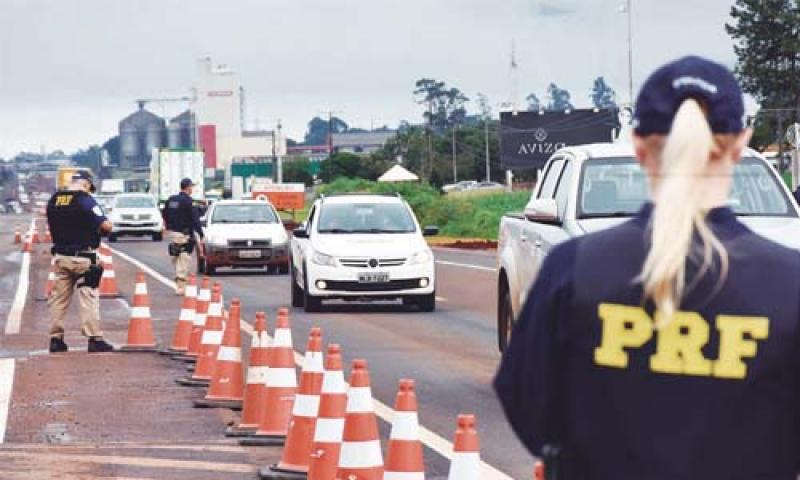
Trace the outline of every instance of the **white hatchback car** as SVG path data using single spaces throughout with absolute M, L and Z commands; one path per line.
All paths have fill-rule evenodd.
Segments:
M 132 236 L 150 236 L 153 241 L 161 241 L 164 226 L 161 213 L 157 207 L 155 200 L 151 195 L 140 193 L 123 193 L 115 196 L 106 209 L 114 227 L 108 238 L 110 242 L 116 241 L 118 237 L 127 235 Z
M 315 201 L 306 220 L 294 233 L 291 245 L 291 266 L 290 270 L 292 305 L 310 311 L 320 311 L 323 299 L 335 299 L 369 301 L 401 298 L 405 305 L 417 305 L 420 310 L 429 312 L 435 310 L 435 278 L 434 257 L 423 236 L 438 234 L 438 227 L 428 227 L 421 229 L 410 207 L 399 195 L 344 194 L 321 198 Z

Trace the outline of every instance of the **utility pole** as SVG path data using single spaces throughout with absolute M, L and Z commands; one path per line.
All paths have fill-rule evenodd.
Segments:
M 485 145 L 485 152 L 486 174 L 486 181 L 491 182 L 490 158 L 489 141 L 489 130 L 488 126 L 489 118 L 485 116 L 484 121 Z
M 283 158 L 280 154 L 276 157 L 277 159 L 277 183 L 283 183 L 283 164 L 282 166 Z M 276 126 L 277 134 L 277 140 L 282 142 L 282 124 L 279 118 Z M 273 133 L 273 152 L 275 152 L 276 146 L 276 142 L 274 132 Z M 272 154 L 275 156 L 275 153 Z
M 452 151 L 453 183 L 456 183 L 458 181 L 457 172 L 457 164 L 456 141 L 456 134 L 457 124 L 454 123 L 452 129 Z
M 428 117 L 427 140 L 427 165 L 423 165 L 422 171 L 423 175 L 426 179 L 429 179 L 432 168 L 433 158 L 432 135 L 433 118 L 432 113 L 432 101 L 428 100 Z
M 333 132 L 333 116 L 341 112 L 330 110 L 328 111 L 320 112 L 328 116 L 327 117 L 328 127 L 327 146 L 329 154 L 329 159 L 333 154 L 333 142 L 332 138 Z

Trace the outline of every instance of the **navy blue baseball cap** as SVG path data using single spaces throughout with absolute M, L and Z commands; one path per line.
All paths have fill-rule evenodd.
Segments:
M 93 178 L 90 172 L 86 170 L 78 170 L 72 174 L 71 180 L 75 181 L 80 180 L 85 180 L 91 183 L 93 183 Z
M 188 178 L 183 178 L 180 183 L 180 187 L 181 189 L 185 189 L 190 186 L 195 186 L 195 184 L 191 179 L 187 177 Z
M 647 79 L 640 92 L 636 102 L 633 123 L 634 132 L 640 136 L 669 133 L 675 115 L 682 102 L 688 98 L 695 98 L 704 106 L 712 132 L 718 134 L 728 134 L 741 132 L 744 128 L 744 106 L 742 92 L 738 82 L 729 69 L 722 65 L 697 56 L 688 56 L 662 66 Z

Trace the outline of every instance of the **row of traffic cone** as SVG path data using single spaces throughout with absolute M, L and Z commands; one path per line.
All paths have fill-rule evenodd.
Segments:
M 230 436 L 240 436 L 242 445 L 284 445 L 280 463 L 260 469 L 260 478 L 281 479 L 307 478 L 312 480 L 359 479 L 366 480 L 425 479 L 423 450 L 419 435 L 418 409 L 414 381 L 406 379 L 400 381 L 386 460 L 384 464 L 366 359 L 354 360 L 348 386 L 344 378 L 341 346 L 329 344 L 324 360 L 322 330 L 316 327 L 310 331 L 299 384 L 296 375 L 291 327 L 287 308 L 279 310 L 272 342 L 267 332 L 267 318 L 264 312 L 257 312 L 246 378 L 241 356 L 241 305 L 239 299 L 232 299 L 226 322 L 224 312 L 221 285 L 203 277 L 198 290 L 196 277 L 192 276 L 188 282 L 172 342 L 166 352 L 182 354 L 173 358 L 183 359 L 197 357 L 194 375 L 178 381 L 185 385 L 207 387 L 207 395 L 193 403 L 197 407 L 223 407 L 242 410 L 241 423 L 225 432 Z M 449 479 L 470 480 L 481 478 L 481 464 L 474 415 L 460 415 L 458 421 Z M 136 350 L 154 348 L 144 273 L 138 272 L 127 347 Z

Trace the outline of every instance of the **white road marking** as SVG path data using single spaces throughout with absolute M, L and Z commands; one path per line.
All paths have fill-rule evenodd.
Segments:
M 0 359 L 0 445 L 4 443 L 7 424 L 7 420 L 12 393 L 15 370 L 15 359 Z
M 31 258 L 30 252 L 23 253 L 16 293 L 6 321 L 5 332 L 6 335 L 19 334 L 21 326 L 22 317 L 27 297 L 29 285 L 29 277 Z
M 484 271 L 493 272 L 497 272 L 496 268 L 477 265 L 446 261 L 442 260 L 436 260 L 435 263 L 442 265 L 459 267 Z
M 421 425 L 420 426 L 420 440 L 427 446 L 449 460 L 453 458 L 453 444 L 438 434 Z M 154 270 L 143 262 L 115 249 L 111 249 L 114 254 L 134 265 L 170 289 L 175 289 L 175 283 Z M 482 473 L 481 478 L 485 480 L 512 480 L 512 478 L 485 462 L 482 462 Z M 374 398 L 375 414 L 391 425 L 394 414 L 394 409 Z M 241 320 L 241 327 L 244 332 L 252 336 L 254 329 L 248 322 Z M 298 366 L 302 366 L 304 357 L 295 350 L 294 355 L 295 362 Z M 485 270 L 485 267 L 478 267 Z
M 29 277 L 31 258 L 31 252 L 24 252 L 22 255 L 22 260 L 16 293 L 6 321 L 5 335 L 19 334 L 20 330 L 22 316 L 27 297 L 29 285 Z M 37 219 L 33 218 L 31 222 L 31 230 L 35 228 Z

